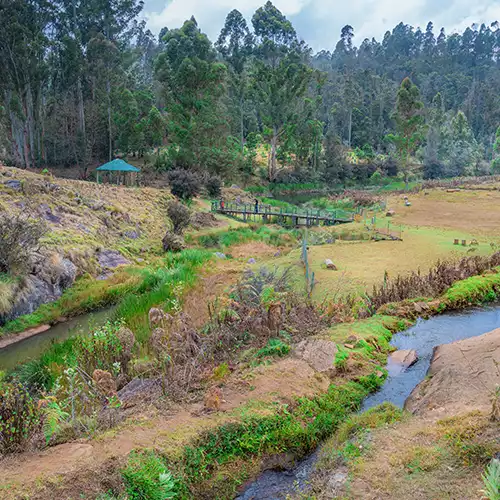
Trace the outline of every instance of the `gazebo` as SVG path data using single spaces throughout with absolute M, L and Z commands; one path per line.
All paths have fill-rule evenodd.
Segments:
M 97 183 L 101 183 L 101 172 L 108 172 L 108 181 L 111 183 L 113 179 L 113 172 L 114 174 L 116 184 L 132 185 L 137 183 L 137 173 L 140 172 L 140 169 L 129 164 L 121 159 L 115 159 L 101 166 L 96 169 L 96 177 Z

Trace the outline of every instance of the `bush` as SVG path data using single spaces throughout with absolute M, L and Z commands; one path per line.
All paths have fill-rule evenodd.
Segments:
M 189 224 L 191 219 L 191 212 L 186 206 L 181 203 L 177 201 L 171 201 L 168 205 L 167 213 L 172 223 L 173 227 L 173 232 L 176 234 L 182 234 Z
M 19 383 L 10 383 L 0 382 L 0 454 L 10 453 L 22 449 L 30 439 L 39 425 L 39 417 L 37 407 L 26 389 Z
M 84 370 L 87 374 L 92 375 L 93 371 L 97 369 L 113 372 L 115 363 L 121 363 L 123 347 L 117 334 L 122 325 L 121 321 L 112 323 L 108 322 L 89 336 L 79 336 L 75 338 L 74 349 L 78 366 Z
M 169 252 L 178 252 L 182 251 L 185 247 L 184 240 L 178 235 L 168 230 L 162 241 L 164 251 Z
M 177 169 L 169 172 L 168 176 L 168 180 L 170 184 L 172 194 L 182 200 L 189 200 L 199 194 L 201 186 L 200 178 L 196 173 L 182 169 Z
M 262 357 L 271 356 L 281 357 L 285 356 L 289 353 L 291 349 L 290 345 L 286 344 L 281 339 L 275 338 L 271 338 L 268 342 L 266 346 L 257 352 L 257 357 L 262 358 Z
M 47 231 L 47 227 L 45 223 L 39 219 L 36 219 L 25 213 L 14 215 L 4 213 L 0 215 L 0 273 L 23 274 L 28 270 L 32 262 L 33 253 L 40 249 L 40 240 Z
M 162 460 L 152 452 L 148 452 L 143 454 L 133 453 L 130 457 L 127 467 L 122 470 L 122 476 L 124 481 L 128 500 L 164 500 L 176 497 L 175 489 L 175 482 L 171 474 L 166 468 Z
M 206 187 L 208 194 L 211 198 L 216 198 L 220 197 L 221 193 L 222 182 L 220 178 L 220 177 L 213 175 L 214 176 L 209 176 L 206 182 Z

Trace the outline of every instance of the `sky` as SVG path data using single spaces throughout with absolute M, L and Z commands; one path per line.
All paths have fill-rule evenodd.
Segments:
M 353 27 L 356 35 L 355 42 L 358 46 L 364 38 L 374 38 L 381 40 L 385 32 L 391 29 L 402 21 L 415 27 L 419 26 L 424 30 L 428 21 L 433 21 L 436 35 L 441 27 L 445 27 L 447 33 L 460 31 L 474 23 L 489 23 L 500 20 L 500 0 L 273 0 L 274 5 L 282 11 L 292 22 L 298 34 L 316 51 L 323 50 L 333 50 L 339 38 L 341 28 L 348 23 Z M 266 0 L 145 0 L 144 14 L 150 30 L 157 34 L 164 25 L 170 29 L 180 27 L 184 21 L 194 15 L 202 31 L 215 41 L 224 23 L 226 15 L 234 8 L 238 9 L 249 21 L 256 9 L 263 5 Z

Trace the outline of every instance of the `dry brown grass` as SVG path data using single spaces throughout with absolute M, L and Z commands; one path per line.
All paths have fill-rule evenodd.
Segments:
M 407 419 L 389 428 L 374 431 L 369 442 L 369 449 L 361 458 L 351 464 L 352 479 L 346 489 L 346 498 L 353 499 L 379 500 L 383 499 L 400 500 L 458 499 L 481 499 L 482 482 L 481 477 L 484 467 L 482 460 L 473 460 L 467 463 L 463 459 L 463 451 L 473 453 L 484 448 L 484 443 L 495 443 L 496 427 L 488 420 L 487 416 L 475 413 L 455 417 L 450 421 L 437 422 L 419 418 Z M 457 445 L 449 439 L 450 432 L 454 436 L 460 436 L 464 439 Z M 500 445 L 497 434 L 496 447 Z
M 416 195 L 410 195 L 411 207 L 405 207 L 401 196 L 391 197 L 388 203 L 389 207 L 396 210 L 396 215 L 393 223 L 415 226 L 439 228 L 457 231 L 457 239 L 462 232 L 483 237 L 496 237 L 498 233 L 498 226 L 500 222 L 500 191 L 466 190 L 450 193 L 443 189 L 423 191 Z

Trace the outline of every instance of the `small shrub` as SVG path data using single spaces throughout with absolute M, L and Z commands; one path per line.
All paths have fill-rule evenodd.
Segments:
M 171 201 L 168 205 L 167 213 L 172 223 L 173 227 L 173 232 L 178 235 L 182 234 L 189 224 L 191 219 L 191 212 L 186 206 L 179 202 L 175 201 Z
M 227 362 L 224 362 L 217 366 L 214 370 L 213 374 L 213 378 L 216 380 L 222 380 L 226 378 L 230 373 L 230 369 Z
M 341 372 L 346 371 L 347 367 L 347 362 L 349 358 L 349 353 L 347 350 L 339 348 L 336 354 L 334 362 L 334 366 Z
M 168 180 L 170 184 L 172 194 L 182 200 L 189 200 L 200 193 L 201 184 L 199 176 L 195 173 L 188 170 L 180 169 L 169 171 Z
M 97 369 L 113 372 L 114 364 L 120 362 L 123 348 L 117 333 L 122 326 L 122 321 L 112 323 L 108 322 L 89 336 L 79 336 L 75 338 L 74 349 L 78 366 L 84 370 L 87 374 L 92 375 L 93 371 Z
M 281 357 L 285 356 L 290 352 L 291 348 L 289 344 L 287 344 L 280 339 L 272 338 L 268 342 L 266 346 L 257 352 L 257 357 L 262 358 L 262 357 L 271 356 Z
M 182 237 L 170 231 L 167 231 L 162 241 L 162 245 L 165 252 L 178 252 L 182 251 L 185 247 L 184 241 Z
M 127 467 L 122 470 L 122 475 L 125 485 L 127 496 L 129 500 L 166 500 L 176 497 L 175 488 L 175 482 L 170 472 L 169 472 L 160 458 L 152 452 L 148 452 L 143 454 L 135 453 L 131 454 Z
M 208 195 L 212 198 L 218 198 L 221 194 L 222 181 L 221 181 L 220 177 L 214 175 L 210 175 L 212 176 L 209 176 L 206 182 L 206 187 Z
M 36 405 L 27 391 L 20 383 L 8 383 L 2 382 L 0 385 L 0 454 L 10 453 L 24 448 L 38 427 L 39 425 L 39 415 Z
M 5 212 L 0 215 L 0 273 L 8 273 L 16 275 L 22 275 L 31 267 L 33 253 L 37 251 L 41 247 L 40 240 L 47 232 L 47 227 L 45 223 L 39 219 L 34 218 L 28 213 L 23 212 L 14 216 Z

